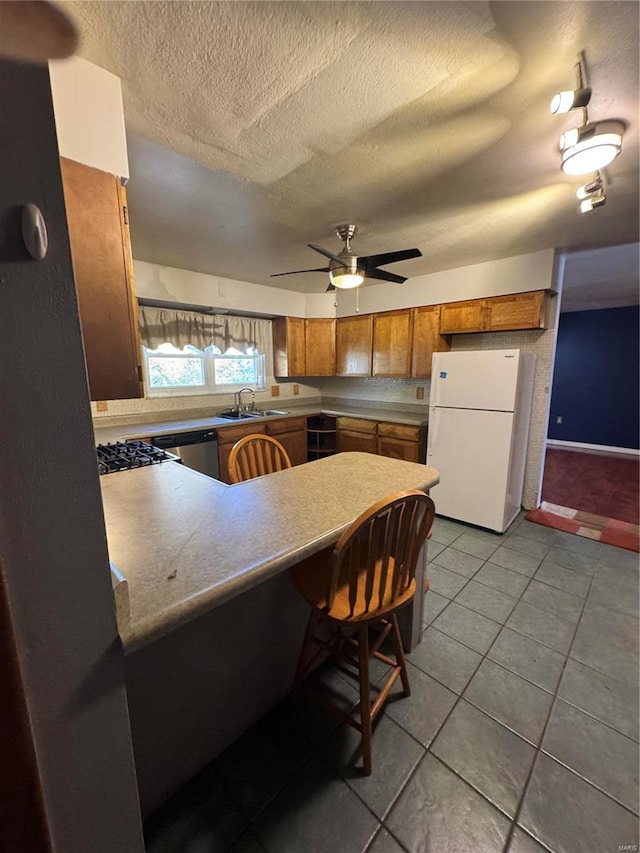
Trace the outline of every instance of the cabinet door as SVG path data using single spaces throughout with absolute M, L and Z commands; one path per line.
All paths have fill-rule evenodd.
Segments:
M 381 377 L 409 377 L 411 368 L 412 320 L 411 309 L 379 313 L 374 315 L 373 368 L 373 375 Z
M 377 436 L 375 433 L 371 434 L 367 434 L 339 428 L 337 434 L 337 447 L 339 452 L 365 452 L 377 454 Z
M 141 378 L 141 353 L 139 341 L 137 307 L 133 285 L 132 265 L 125 192 L 117 177 L 62 157 L 61 166 L 67 221 L 83 337 L 91 400 L 110 400 L 143 397 Z
M 488 327 L 490 331 L 507 330 L 534 329 L 545 327 L 544 307 L 545 291 L 534 291 L 523 293 L 491 298 L 487 300 L 488 318 Z
M 477 299 L 451 303 L 441 305 L 441 319 L 440 330 L 441 334 L 465 333 L 486 331 L 486 299 Z
M 305 319 L 305 346 L 306 376 L 335 376 L 336 364 L 335 354 L 336 350 L 336 320 L 332 318 Z
M 305 429 L 295 431 L 279 433 L 275 438 L 281 443 L 287 452 L 291 461 L 294 466 L 307 463 L 307 433 Z
M 432 356 L 434 352 L 450 351 L 450 338 L 440 334 L 440 323 L 441 305 L 413 308 L 413 338 L 411 376 L 415 378 L 427 378 L 431 376 Z
M 365 315 L 356 317 L 339 318 L 336 322 L 336 376 L 371 376 L 373 332 L 373 315 Z
M 266 431 L 266 424 L 264 423 L 254 423 L 247 425 L 237 425 L 226 428 L 217 428 L 218 440 L 219 474 L 219 478 L 222 482 L 229 483 L 231 482 L 229 474 L 228 460 L 232 448 L 235 443 L 246 435 L 255 434 L 264 434 Z
M 422 458 L 419 457 L 420 447 L 421 446 L 419 442 L 379 435 L 377 441 L 377 453 L 380 455 L 412 462 L 425 462 L 424 453 Z
M 274 376 L 279 377 L 297 377 L 306 375 L 305 354 L 305 320 L 301 318 L 285 317 L 280 317 L 272 320 L 272 331 L 274 366 Z

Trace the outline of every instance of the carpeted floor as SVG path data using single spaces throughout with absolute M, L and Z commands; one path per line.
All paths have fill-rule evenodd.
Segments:
M 640 505 L 640 460 L 551 448 L 547 448 L 542 491 L 542 501 L 612 519 L 616 519 L 634 525 L 639 525 Z

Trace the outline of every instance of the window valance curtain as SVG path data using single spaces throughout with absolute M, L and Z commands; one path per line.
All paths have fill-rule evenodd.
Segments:
M 139 306 L 139 319 L 141 343 L 149 349 L 157 349 L 162 343 L 170 343 L 180 349 L 189 344 L 203 350 L 208 346 L 213 345 L 223 353 L 232 348 L 245 353 L 249 347 L 255 347 L 259 353 L 267 355 L 267 373 L 272 376 L 271 337 L 271 321 L 257 318 L 202 313 L 144 306 Z

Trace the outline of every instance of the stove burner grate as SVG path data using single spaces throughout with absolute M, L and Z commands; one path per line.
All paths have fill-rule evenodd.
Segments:
M 146 466 L 167 461 L 177 460 L 176 456 L 140 440 L 130 440 L 126 441 L 98 445 L 96 449 L 99 474 L 104 474 Z

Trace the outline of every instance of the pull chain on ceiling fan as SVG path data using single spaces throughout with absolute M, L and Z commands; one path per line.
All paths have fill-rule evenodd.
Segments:
M 336 234 L 345 244 L 339 255 L 317 244 L 307 244 L 309 248 L 329 258 L 329 265 L 322 268 L 290 271 L 271 275 L 273 277 L 310 272 L 328 272 L 330 281 L 327 290 L 356 288 L 362 284 L 366 278 L 402 284 L 407 278 L 378 268 L 378 267 L 405 260 L 422 256 L 421 251 L 416 248 L 365 256 L 359 256 L 352 251 L 350 242 L 357 232 L 357 224 L 344 224 L 336 228 Z

